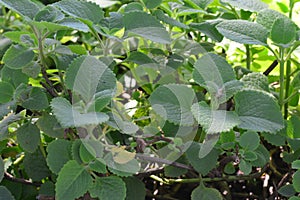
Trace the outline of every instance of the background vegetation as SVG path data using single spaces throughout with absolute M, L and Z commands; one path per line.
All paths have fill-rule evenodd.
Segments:
M 135 1 L 81 0 L 41 1 L 31 0 L 0 0 L 1 9 L 0 16 L 0 77 L 0 199 L 55 199 L 62 200 L 85 199 L 118 200 L 167 199 L 171 200 L 180 199 L 204 200 L 209 199 L 300 199 L 300 109 L 299 105 L 300 77 L 299 50 L 300 40 L 298 0 L 282 1 L 263 0 L 146 0 Z

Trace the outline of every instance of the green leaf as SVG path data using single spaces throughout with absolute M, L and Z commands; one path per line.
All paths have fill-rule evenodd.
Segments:
M 246 129 L 254 131 L 264 132 L 275 133 L 284 127 L 283 119 L 278 105 L 275 101 L 273 97 L 268 94 L 264 92 L 252 90 L 244 90 L 239 92 L 235 95 L 234 100 L 236 104 L 236 112 L 239 116 L 241 123 L 237 126 L 240 128 Z
M 59 10 L 53 6 L 46 6 L 35 15 L 34 19 L 35 21 L 39 21 L 56 22 L 63 19 L 65 17 L 63 13 Z
M 18 142 L 23 149 L 31 153 L 32 153 L 36 150 L 40 143 L 40 131 L 37 126 L 32 124 L 30 122 L 26 124 L 25 124 L 16 130 L 17 138 Z
M 268 92 L 269 92 L 269 84 L 267 76 L 264 75 L 264 74 L 256 72 L 251 72 L 253 73 L 249 73 L 243 76 L 241 80 L 243 83 L 245 88 L 249 89 L 258 90 L 262 90 Z
M 267 41 L 268 33 L 267 29 L 260 24 L 253 22 L 252 22 L 245 20 L 226 20 L 217 25 L 216 27 L 219 32 L 227 38 L 233 41 L 244 44 L 253 44 L 266 46 L 267 45 Z
M 243 156 L 246 161 L 251 161 L 249 162 L 257 160 L 258 157 L 255 152 L 251 151 L 247 151 L 245 152 L 244 152 Z
M 152 9 L 158 6 L 162 3 L 162 0 L 143 0 L 143 1 L 145 5 L 148 9 Z
M 277 146 L 281 146 L 285 145 L 286 139 L 286 137 L 279 134 L 276 134 L 276 135 L 264 132 L 262 133 L 261 134 L 267 142 L 273 145 Z
M 212 149 L 205 157 L 201 158 L 199 158 L 199 153 L 202 147 L 202 144 L 194 142 L 193 142 L 190 147 L 186 152 L 186 155 L 189 161 L 195 170 L 205 176 L 206 175 L 216 166 L 219 155 L 219 151 L 215 149 Z
M 216 42 L 221 42 L 223 39 L 223 35 L 219 33 L 219 32 L 216 28 L 217 25 L 223 21 L 221 20 L 207 20 L 207 21 L 200 23 L 191 23 L 189 26 L 194 29 L 201 31 L 203 33 L 213 40 L 218 41 Z
M 213 109 L 218 108 L 219 104 L 224 103 L 234 95 L 238 91 L 242 88 L 242 84 L 236 80 L 234 72 L 232 68 L 225 59 L 215 54 L 211 53 L 207 53 L 199 59 L 197 61 L 194 65 L 193 78 L 196 83 L 208 90 L 211 95 L 212 99 L 212 105 Z
M 271 33 L 271 37 L 272 41 L 276 43 L 278 45 L 284 47 L 289 47 L 294 40 L 295 42 L 296 36 L 296 28 L 294 24 L 290 19 L 284 18 L 279 18 L 277 19 L 276 19 L 272 27 Z
M 123 180 L 126 184 L 126 200 L 144 200 L 146 196 L 146 189 L 144 184 L 141 180 L 134 176 L 130 177 L 123 178 Z
M 210 4 L 214 1 L 212 0 L 191 0 L 194 2 L 203 9 L 204 9 Z
M 48 154 L 46 159 L 47 163 L 47 164 L 52 172 L 56 174 L 58 174 L 65 163 L 67 163 L 70 159 L 71 161 L 71 148 L 72 142 L 66 140 L 60 139 L 52 141 L 47 147 L 47 150 Z
M 111 70 L 104 63 L 92 56 L 81 56 L 73 61 L 68 69 L 66 73 L 66 84 L 68 88 L 80 95 L 80 99 L 83 99 L 86 103 L 90 103 L 97 101 L 97 98 L 102 96 L 103 91 L 108 90 L 105 92 L 110 92 L 111 98 L 114 94 L 114 91 L 116 87 L 116 81 L 115 76 Z M 108 99 L 105 104 L 105 105 L 109 103 L 111 99 Z
M 82 140 L 79 153 L 80 157 L 83 162 L 87 163 L 91 161 L 96 159 L 97 158 L 102 158 L 103 156 L 103 152 L 104 148 L 102 143 L 100 141 L 92 140 L 84 139 L 86 140 Z
M 33 60 L 34 56 L 34 52 L 30 49 L 26 47 L 19 45 L 13 45 L 8 49 L 3 57 L 3 61 L 7 67 L 11 68 L 12 69 L 20 69 L 24 67 L 30 63 Z
M 250 174 L 252 170 L 252 166 L 250 162 L 248 162 L 243 159 L 241 159 L 239 165 L 240 170 L 246 175 L 249 175 Z
M 41 110 L 46 109 L 49 105 L 48 99 L 47 96 L 42 88 L 34 87 L 32 87 L 28 95 L 29 97 L 22 102 L 22 106 L 27 109 L 34 110 Z
M 23 16 L 28 17 L 31 19 L 33 19 L 37 12 L 39 12 L 39 8 L 37 4 L 36 5 L 33 1 L 27 0 L 20 0 L 16 1 L 6 0 L 0 0 L 0 3 L 4 5 L 6 7 L 14 11 Z
M 296 160 L 292 162 L 292 168 L 295 169 L 300 169 L 300 160 Z
M 1 196 L 0 199 L 3 200 L 15 200 L 14 196 L 13 196 L 9 190 L 4 186 L 0 186 L 0 192 Z
M 4 163 L 2 158 L 0 155 L 0 182 L 3 180 L 4 176 L 5 168 L 4 167 Z
M 257 159 L 257 160 L 251 162 L 252 165 L 258 167 L 262 167 L 266 165 L 270 160 L 270 154 L 268 150 L 263 146 L 265 145 L 260 144 L 258 148 L 255 151 L 256 154 L 258 158 Z
M 12 85 L 6 82 L 2 82 L 1 80 L 0 85 L 0 103 L 5 103 L 9 102 L 12 98 L 14 93 L 14 89 Z
M 207 102 L 202 101 L 202 102 L 194 104 L 193 104 L 192 108 L 192 112 L 194 116 L 198 122 L 205 130 L 208 134 L 211 134 L 223 132 L 231 130 L 233 127 L 237 126 L 240 122 L 235 112 L 223 110 L 213 110 L 205 103 Z
M 24 163 L 24 167 L 27 174 L 33 181 L 40 181 L 45 178 L 51 175 L 51 173 L 47 166 L 47 164 L 45 158 L 39 149 L 38 148 L 35 152 L 31 153 L 25 153 Z
M 256 150 L 254 149 L 258 148 L 260 141 L 259 135 L 255 132 L 251 131 L 246 131 L 248 132 L 243 133 L 240 138 L 239 142 L 240 146 L 244 148 L 246 150 Z
M 104 160 L 100 158 L 97 158 L 97 159 L 91 162 L 90 162 L 88 166 L 89 166 L 90 170 L 103 174 L 106 174 L 107 172 L 106 165 Z
M 199 186 L 193 190 L 191 196 L 191 200 L 222 200 L 223 198 L 220 192 L 217 190 L 213 188 L 209 188 L 205 187 L 202 185 Z
M 289 19 L 289 18 L 283 14 L 277 11 L 270 9 L 265 9 L 260 11 L 257 17 L 256 22 L 264 26 L 268 31 L 269 32 L 271 32 L 272 27 L 274 23 L 278 18 L 282 18 L 290 20 Z
M 84 20 L 88 22 L 93 22 L 94 24 L 98 24 L 104 17 L 104 13 L 100 7 L 96 4 L 91 2 L 86 1 L 82 1 L 76 0 L 77 1 L 71 0 L 63 0 L 53 4 L 53 5 L 60 9 L 64 12 L 73 17 L 78 18 Z
M 29 64 L 22 68 L 22 72 L 30 77 L 34 78 L 35 79 L 36 79 L 41 71 L 41 67 L 37 62 L 33 62 Z
M 8 127 L 10 124 L 19 120 L 23 118 L 22 117 L 21 113 L 16 114 L 12 113 L 8 114 L 2 121 L 1 119 L 0 126 L 0 141 L 4 140 L 4 139 L 8 138 Z
M 124 23 L 126 32 L 129 32 L 142 37 L 158 43 L 167 44 L 171 43 L 171 39 L 170 36 L 161 23 L 152 16 L 151 15 L 144 12 L 139 12 L 133 11 L 135 12 L 131 12 L 125 13 L 124 18 Z
M 90 188 L 89 191 L 91 195 L 91 197 L 96 198 L 98 198 L 102 200 L 121 200 L 125 199 L 126 193 L 126 186 L 124 182 L 121 178 L 114 176 L 108 176 L 110 177 L 106 177 L 96 178 L 96 179 L 94 183 Z
M 55 187 L 56 194 L 56 198 L 60 200 L 61 199 L 75 199 L 79 197 L 84 195 L 92 184 L 93 179 L 83 166 L 79 165 L 75 160 L 71 160 L 65 164 L 59 173 Z
M 180 168 L 170 165 L 169 165 L 164 168 L 164 172 L 165 176 L 172 177 L 178 177 L 183 175 L 187 173 L 189 171 L 186 169 Z M 186 157 L 181 156 L 180 158 L 176 160 L 176 162 L 186 164 L 188 164 L 188 159 L 187 161 Z
M 49 114 L 50 113 L 45 112 L 44 114 L 43 112 L 42 118 L 41 116 L 37 122 L 37 125 L 42 132 L 43 130 L 43 133 L 53 138 L 63 138 L 64 134 L 64 130 L 60 125 L 57 120 L 54 116 Z
M 294 190 L 293 184 L 287 184 L 289 185 L 285 185 L 279 188 L 278 193 L 283 196 L 288 197 L 294 196 L 296 193 L 295 188 Z
M 42 197 L 40 198 L 47 197 L 54 197 L 55 195 L 55 187 L 54 183 L 50 181 L 45 181 L 47 182 L 44 182 L 41 186 L 39 190 L 39 195 Z
M 193 116 L 191 109 L 192 104 L 195 99 L 195 95 L 192 89 L 184 85 L 171 84 L 169 85 L 164 85 L 157 88 L 151 95 L 149 99 L 150 102 L 154 111 L 164 119 L 169 121 L 175 124 L 184 125 L 191 125 L 194 123 Z
M 294 173 L 293 178 L 293 185 L 296 192 L 300 192 L 300 170 L 298 170 Z
M 176 26 L 180 28 L 186 29 L 190 28 L 188 26 L 168 16 L 162 11 L 161 10 L 158 10 L 154 11 L 153 15 L 157 17 L 158 20 L 159 18 L 159 20 L 172 26 Z
M 260 0 L 246 0 L 248 1 L 240 0 L 222 0 L 222 2 L 227 3 L 228 3 L 233 6 L 238 8 L 241 9 L 249 11 L 256 12 L 269 7 L 268 6 L 268 5 Z
M 26 84 L 28 83 L 29 77 L 23 73 L 21 69 L 17 70 L 12 69 L 8 68 L 10 67 L 4 66 L 1 71 L 1 77 L 2 81 L 7 82 L 12 84 L 14 88 L 16 88 L 21 84 L 23 83 Z
M 230 162 L 226 164 L 224 168 L 224 172 L 227 174 L 234 174 L 236 170 L 235 167 L 232 162 Z
M 80 127 L 88 125 L 95 125 L 100 124 L 106 121 L 108 121 L 109 117 L 106 114 L 102 113 L 91 112 L 82 114 L 77 110 L 75 110 L 69 102 L 69 101 L 61 97 L 57 97 L 52 100 L 51 105 L 54 114 L 59 122 L 64 128 L 73 127 Z

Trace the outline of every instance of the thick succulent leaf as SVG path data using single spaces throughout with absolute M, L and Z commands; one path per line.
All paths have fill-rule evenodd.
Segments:
M 290 19 L 286 18 L 277 18 L 273 24 L 271 31 L 271 37 L 272 41 L 276 43 L 278 45 L 284 47 L 289 47 L 294 40 L 295 42 L 296 36 L 296 28 L 294 24 Z
M 184 85 L 171 84 L 169 85 L 164 85 L 157 88 L 151 95 L 149 99 L 151 104 L 154 111 L 164 119 L 169 121 L 175 124 L 184 125 L 191 125 L 194 123 L 193 116 L 191 111 L 191 107 L 195 99 L 195 95 L 192 89 Z
M 162 0 L 143 0 L 144 3 L 148 9 L 152 9 L 158 6 L 162 3 Z
M 207 20 L 207 21 L 199 23 L 191 23 L 189 26 L 194 29 L 201 31 L 203 33 L 213 40 L 218 41 L 216 42 L 221 42 L 223 39 L 223 35 L 219 33 L 219 32 L 216 28 L 216 26 L 223 20 Z
M 51 115 L 47 113 L 44 113 L 39 119 L 37 122 L 37 125 L 42 132 L 43 130 L 43 133 L 53 138 L 63 138 L 64 134 L 64 130 L 60 125 L 55 117 L 56 116 Z
M 96 24 L 100 22 L 104 17 L 104 13 L 100 7 L 96 4 L 91 2 L 78 0 L 61 0 L 53 5 L 60 9 L 64 12 L 73 17 L 88 21 Z
M 32 153 L 27 153 L 26 151 L 25 155 L 24 162 L 23 162 L 25 170 L 28 176 L 34 181 L 40 181 L 45 178 L 51 175 L 51 173 L 49 169 L 48 168 L 45 158 L 39 149 L 36 150 L 36 151 Z
M 66 163 L 70 160 L 71 160 L 71 150 L 72 142 L 66 140 L 60 139 L 52 141 L 47 147 L 47 150 L 48 154 L 46 159 L 47 163 L 47 164 L 52 172 L 56 174 L 58 174 L 61 169 L 64 165 Z
M 31 19 L 33 19 L 35 15 L 39 12 L 39 6 L 32 1 L 28 0 L 20 0 L 16 1 L 8 0 L 0 0 L 0 3 L 6 7 L 12 10 L 25 17 L 27 17 Z
M 209 188 L 205 187 L 202 185 L 201 185 L 194 189 L 191 195 L 191 200 L 222 200 L 223 198 L 220 192 L 217 190 L 213 188 Z
M 163 11 L 159 10 L 156 10 L 153 14 L 161 21 L 168 24 L 172 26 L 176 26 L 184 29 L 188 29 L 189 27 L 186 25 L 166 15 Z
M 264 9 L 260 11 L 257 17 L 256 22 L 262 25 L 270 32 L 271 32 L 272 27 L 274 23 L 278 18 L 282 18 L 290 20 L 289 19 L 289 18 L 283 14 L 277 11 L 270 9 Z
M 0 186 L 0 192 L 1 196 L 0 198 L 4 200 L 15 200 L 14 196 L 13 196 L 9 190 L 4 186 Z
M 216 166 L 219 155 L 219 151 L 215 149 L 212 149 L 205 157 L 201 158 L 199 158 L 199 152 L 201 151 L 202 145 L 202 144 L 194 142 L 193 142 L 189 148 L 186 152 L 186 155 L 189 161 L 195 170 L 203 175 L 206 175 Z
M 283 118 L 278 105 L 274 98 L 267 93 L 261 91 L 251 90 L 244 90 L 237 93 L 234 98 L 236 105 L 236 112 L 239 116 L 241 123 L 237 126 L 240 128 L 246 129 L 254 131 L 275 133 L 284 127 Z
M 260 143 L 260 139 L 258 134 L 256 132 L 250 131 L 246 131 L 248 132 L 243 133 L 240 138 L 239 143 L 242 148 L 243 146 L 243 149 L 252 151 L 253 150 L 257 149 Z
M 127 177 L 122 180 L 126 183 L 126 200 L 144 200 L 146 196 L 146 189 L 144 183 L 139 179 L 134 176 L 131 177 Z
M 194 116 L 200 125 L 205 129 L 208 134 L 211 134 L 223 132 L 231 130 L 233 127 L 237 126 L 240 122 L 238 117 L 236 113 L 232 111 L 220 110 L 213 110 L 204 102 L 199 102 L 201 103 L 197 103 L 192 106 L 192 112 Z
M 102 200 L 121 200 L 125 199 L 126 195 L 126 186 L 123 180 L 120 178 L 116 176 L 108 176 L 110 177 L 106 177 L 96 178 L 96 179 L 92 186 L 90 187 L 89 191 L 91 195 L 91 197 L 96 198 L 98 198 Z
M 193 80 L 201 86 L 208 90 L 212 98 L 213 108 L 217 108 L 219 104 L 224 103 L 229 99 L 237 92 L 242 88 L 242 83 L 236 80 L 234 72 L 232 68 L 225 59 L 217 55 L 212 53 L 208 53 L 201 57 L 194 65 Z
M 60 124 L 65 128 L 70 127 L 80 127 L 88 125 L 95 125 L 100 124 L 106 121 L 108 121 L 109 117 L 104 113 L 91 112 L 87 113 L 81 113 L 77 110 L 73 108 L 69 101 L 61 97 L 57 97 L 52 100 L 51 105 L 53 111 L 55 116 Z
M 267 44 L 268 31 L 265 27 L 260 24 L 253 22 L 252 22 L 245 20 L 227 20 L 218 24 L 216 27 L 219 32 L 227 38 L 233 41 L 244 44 L 253 44 L 266 46 Z
M 4 167 L 4 163 L 2 157 L 0 157 L 0 183 L 4 177 L 5 168 Z
M 267 76 L 264 75 L 264 74 L 256 72 L 251 72 L 253 73 L 249 73 L 243 76 L 241 80 L 243 83 L 245 88 L 249 89 L 260 90 L 264 91 L 269 92 L 269 84 Z
M 56 184 L 55 186 L 56 196 L 57 199 L 75 199 L 83 195 L 87 192 L 88 189 L 92 184 L 93 179 L 83 166 L 79 165 L 75 160 L 70 160 L 69 162 L 65 164 L 60 172 L 59 172 Z
M 149 14 L 148 14 L 144 12 L 140 12 L 134 11 L 136 12 L 131 12 L 125 13 L 124 18 L 124 23 L 126 32 L 129 32 L 142 37 L 159 43 L 168 44 L 172 41 L 171 40 L 170 36 L 162 24 L 155 18 Z
M 260 0 L 246 0 L 248 1 L 242 0 L 222 0 L 222 2 L 227 3 L 228 3 L 233 6 L 238 8 L 241 9 L 254 12 L 260 11 L 260 10 L 268 8 L 268 5 Z
M 24 126 L 19 127 L 16 133 L 18 142 L 20 145 L 25 151 L 33 153 L 37 148 L 40 142 L 40 131 L 37 126 L 32 124 L 29 121 L 29 123 L 22 125 Z
M 19 45 L 12 45 L 6 52 L 3 58 L 3 62 L 4 62 L 6 66 L 12 69 L 20 69 L 24 67 L 29 64 L 33 60 L 34 56 L 34 52 L 30 49 L 26 47 Z
M 14 93 L 14 89 L 12 85 L 6 82 L 1 81 L 0 84 L 0 101 L 1 105 L 3 103 L 8 103 L 12 98 Z
M 115 76 L 112 71 L 108 67 L 108 66 L 99 60 L 92 56 L 81 56 L 73 61 L 68 69 L 66 73 L 66 84 L 68 88 L 80 95 L 80 99 L 83 99 L 87 103 L 91 104 L 93 102 L 98 101 L 94 99 L 97 98 L 97 93 L 101 93 L 98 96 L 102 97 L 101 92 L 106 90 L 110 92 L 111 98 L 114 94 L 114 91 L 116 87 L 116 81 Z M 111 101 L 108 99 L 107 105 Z

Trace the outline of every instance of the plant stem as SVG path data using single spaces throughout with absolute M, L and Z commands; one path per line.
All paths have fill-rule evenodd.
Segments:
M 284 77 L 285 73 L 284 66 L 285 68 L 284 52 L 285 48 L 281 47 L 280 48 L 279 52 L 280 60 L 279 59 L 280 67 L 280 81 L 279 79 L 280 86 L 279 99 L 279 103 L 280 109 L 282 109 L 284 102 L 284 92 L 285 88 Z
M 289 95 L 290 85 L 290 80 L 291 66 L 291 62 L 292 61 L 288 60 L 286 66 L 286 82 L 285 93 L 286 91 L 285 96 L 285 100 L 283 101 L 284 107 L 284 119 L 287 119 L 288 115 L 288 104 L 289 98 L 288 100 Z
M 249 69 L 250 71 L 251 65 L 251 55 L 250 46 L 247 44 L 245 45 L 246 49 L 246 63 L 247 69 Z

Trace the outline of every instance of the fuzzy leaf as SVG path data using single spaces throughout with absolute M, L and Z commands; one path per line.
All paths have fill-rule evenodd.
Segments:
M 88 189 L 92 184 L 93 179 L 83 166 L 79 165 L 75 160 L 71 160 L 65 164 L 59 173 L 58 176 L 55 189 L 56 193 L 56 198 L 60 200 L 61 199 L 75 199 L 83 195 L 87 192 Z
M 23 107 L 32 110 L 41 110 L 46 109 L 49 105 L 48 99 L 46 94 L 45 93 L 43 89 L 36 87 L 32 87 L 30 91 L 28 94 L 28 98 L 23 101 L 22 104 Z
M 60 9 L 64 12 L 73 17 L 88 21 L 88 22 L 92 22 L 96 24 L 100 22 L 104 17 L 104 13 L 100 7 L 96 4 L 91 2 L 85 1 L 75 0 L 61 0 L 53 5 Z
M 260 141 L 259 135 L 256 132 L 248 131 L 244 133 L 243 133 L 240 138 L 239 142 L 240 146 L 247 150 L 256 150 L 254 149 L 258 148 Z
M 33 153 L 37 148 L 40 142 L 40 131 L 37 126 L 32 124 L 30 122 L 26 124 L 25 124 L 19 128 L 18 129 L 16 133 L 18 142 L 23 149 L 29 152 Z
M 211 109 L 205 102 L 201 102 L 199 103 L 193 104 L 192 108 L 192 112 L 194 116 L 200 125 L 205 129 L 208 134 L 212 134 L 217 133 L 228 131 L 239 124 L 240 122 L 236 113 L 231 111 L 221 110 L 211 110 Z
M 268 6 L 268 5 L 260 0 L 246 0 L 248 1 L 242 0 L 222 0 L 222 2 L 227 3 L 228 3 L 233 6 L 238 8 L 241 9 L 249 11 L 256 12 L 269 7 Z
M 47 147 L 47 150 L 48 154 L 46 159 L 47 163 L 47 164 L 52 172 L 56 174 L 58 174 L 65 163 L 67 163 L 70 159 L 71 161 L 71 147 L 72 143 L 69 141 L 61 139 L 60 139 L 52 141 Z
M 33 181 L 40 181 L 45 178 L 51 175 L 51 173 L 47 166 L 47 164 L 45 158 L 39 149 L 38 148 L 35 152 L 31 153 L 25 153 L 24 163 L 24 167 L 27 174 Z
M 266 46 L 267 45 L 267 41 L 268 33 L 267 29 L 261 25 L 257 23 L 248 21 L 246 20 L 226 20 L 217 25 L 216 27 L 219 32 L 227 38 L 233 41 L 244 44 L 253 44 Z
M 9 102 L 12 98 L 14 93 L 14 89 L 12 85 L 6 82 L 2 82 L 1 80 L 0 85 L 0 103 L 5 103 Z
M 39 12 L 39 8 L 37 4 L 36 5 L 33 1 L 27 0 L 20 0 L 16 1 L 8 0 L 0 0 L 0 3 L 6 7 L 14 11 L 23 16 L 27 17 L 31 19 L 33 19 L 35 15 Z
M 241 80 L 243 83 L 245 88 L 250 89 L 258 90 L 262 90 L 268 92 L 269 92 L 269 85 L 268 78 L 264 75 L 260 73 L 256 72 L 251 72 L 253 73 L 249 73 L 243 76 Z
M 129 13 L 125 13 L 124 19 L 124 23 L 126 32 L 129 32 L 158 43 L 169 44 L 171 41 L 170 36 L 161 23 L 152 16 L 144 12 L 127 12 Z
M 219 32 L 216 28 L 217 25 L 223 21 L 221 20 L 207 20 L 207 21 L 199 23 L 194 23 L 190 24 L 191 29 L 192 28 L 200 31 L 206 35 L 213 40 L 218 41 L 216 42 L 221 42 L 223 39 L 223 35 L 219 33 Z
M 186 125 L 191 125 L 194 123 L 193 116 L 191 111 L 191 107 L 193 102 L 195 98 L 195 95 L 192 89 L 184 85 L 169 84 L 171 85 L 166 85 L 158 87 L 151 95 L 149 99 L 153 109 L 158 114 L 164 119 L 169 121 L 175 124 Z
M 191 200 L 222 200 L 223 198 L 220 192 L 217 190 L 213 188 L 208 188 L 201 185 L 194 189 L 191 195 Z
M 14 196 L 13 196 L 9 190 L 4 186 L 0 186 L 0 192 L 1 196 L 0 199 L 3 200 L 15 200 Z
M 166 15 L 163 11 L 159 10 L 156 10 L 153 14 L 161 21 L 170 25 L 179 27 L 180 28 L 187 29 L 190 28 L 186 25 Z
M 279 18 L 283 18 L 289 20 L 289 18 L 283 14 L 277 11 L 270 9 L 264 9 L 260 11 L 257 17 L 256 22 L 264 26 L 268 31 L 269 32 L 271 32 L 272 27 L 275 21 Z
M 126 183 L 126 200 L 144 200 L 146 196 L 146 189 L 144 183 L 139 179 L 134 176 L 131 177 L 127 177 L 122 180 Z
M 4 177 L 4 171 L 5 173 L 4 164 L 2 157 L 0 157 L 0 183 Z
M 95 125 L 100 124 L 108 120 L 109 118 L 106 114 L 93 112 L 85 113 L 81 114 L 78 110 L 74 109 L 70 103 L 65 99 L 61 97 L 57 97 L 52 100 L 51 105 L 54 114 L 59 122 L 64 128 L 73 127 L 80 127 L 88 125 Z
M 107 97 L 111 97 L 114 95 L 114 91 L 116 87 L 116 81 L 115 76 L 111 70 L 104 63 L 92 56 L 81 56 L 72 62 L 66 73 L 66 84 L 68 88 L 80 95 L 80 99 L 82 99 L 87 103 L 91 104 L 93 102 L 97 101 L 97 98 L 101 98 L 104 93 L 102 92 L 106 91 L 106 93 L 111 94 Z M 105 100 L 105 106 L 109 103 L 111 99 Z
M 121 178 L 114 176 L 108 176 L 110 177 L 106 177 L 96 178 L 96 179 L 94 183 L 89 190 L 92 198 L 98 198 L 102 200 L 121 200 L 125 199 L 126 193 L 126 186 L 124 182 Z
M 280 46 L 285 47 L 289 47 L 294 40 L 295 42 L 296 36 L 296 28 L 294 24 L 290 19 L 284 18 L 280 18 L 276 19 L 272 27 L 271 34 L 271 40 Z
M 64 130 L 60 125 L 57 120 L 53 115 L 49 115 L 48 113 L 44 113 L 42 117 L 41 116 L 37 122 L 37 125 L 42 132 L 43 130 L 44 134 L 45 134 L 53 138 L 63 138 L 64 134 Z
M 6 52 L 3 58 L 3 62 L 4 62 L 6 66 L 12 69 L 20 69 L 24 67 L 29 64 L 33 60 L 34 56 L 34 52 L 30 49 L 26 47 L 19 45 L 12 45 Z
M 264 92 L 253 90 L 244 90 L 237 93 L 234 98 L 236 105 L 236 112 L 239 116 L 241 123 L 237 126 L 240 128 L 246 129 L 254 131 L 275 133 L 284 127 L 283 118 L 278 105 L 275 101 L 273 97 L 268 94 Z
M 294 173 L 293 178 L 293 185 L 296 192 L 300 192 L 300 170 L 298 170 Z
M 158 6 L 162 3 L 162 0 L 143 0 L 144 3 L 148 9 L 152 9 Z

